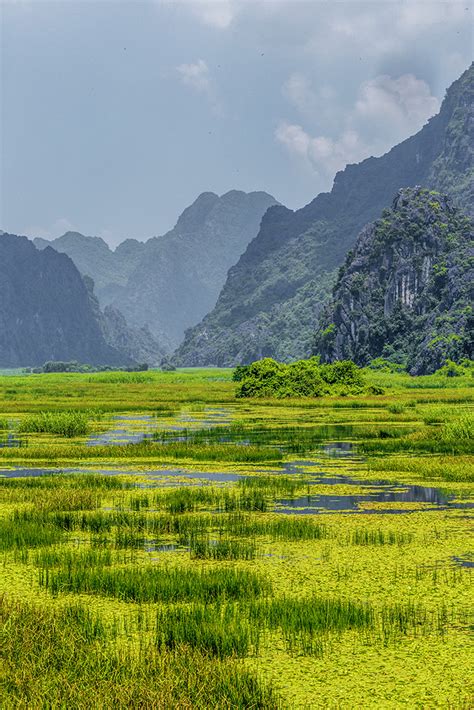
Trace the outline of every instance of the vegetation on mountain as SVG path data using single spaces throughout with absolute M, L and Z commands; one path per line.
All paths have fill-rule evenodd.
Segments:
M 90 299 L 88 290 L 75 265 L 67 255 L 59 253 L 49 247 L 40 252 L 28 238 L 5 233 L 0 236 L 0 367 L 39 366 L 49 360 L 76 360 L 92 364 L 125 365 L 132 364 L 130 356 L 106 343 L 94 305 Z
M 228 269 L 234 264 L 258 231 L 261 219 L 268 207 L 277 203 L 273 197 L 264 192 L 247 193 L 233 190 L 220 197 L 212 192 L 204 192 L 180 216 L 175 227 L 163 236 L 154 237 L 143 243 L 132 239 L 126 240 L 113 251 L 102 239 L 70 232 L 51 242 L 36 238 L 35 243 L 40 249 L 48 245 L 70 256 L 83 276 L 91 277 L 95 285 L 95 292 L 106 319 L 104 331 L 111 340 L 120 342 L 125 323 L 119 323 L 123 314 L 127 326 L 135 330 L 135 336 L 129 340 L 140 344 L 135 350 L 125 347 L 135 359 L 151 362 L 159 361 L 164 351 L 170 352 L 179 344 L 186 328 L 196 324 L 214 306 L 220 290 L 224 284 Z M 147 337 L 141 332 L 144 327 L 147 331 Z
M 450 199 L 434 191 L 418 187 L 400 190 L 391 209 L 384 209 L 381 218 L 363 230 L 340 271 L 331 302 L 322 315 L 313 350 L 327 361 L 349 358 L 364 366 L 376 357 L 396 363 L 404 363 L 412 374 L 434 372 L 448 360 L 458 361 L 473 354 L 474 317 L 472 305 L 474 301 L 474 232 L 472 220 L 455 207 Z

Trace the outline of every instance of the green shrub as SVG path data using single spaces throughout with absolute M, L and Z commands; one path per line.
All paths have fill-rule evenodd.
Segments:
M 317 397 L 325 395 L 337 395 L 358 394 L 366 391 L 364 378 L 361 368 L 351 361 L 338 361 L 331 364 L 321 364 L 318 356 L 305 360 L 301 360 L 288 364 L 282 364 L 270 358 L 264 358 L 245 367 L 240 367 L 234 374 L 234 379 L 238 378 L 239 384 L 236 397 Z

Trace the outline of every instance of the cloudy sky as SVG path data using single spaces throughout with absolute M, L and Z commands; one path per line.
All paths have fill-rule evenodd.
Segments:
M 202 191 L 265 190 L 293 209 L 304 205 L 320 192 L 331 188 L 335 172 L 351 162 L 386 152 L 392 145 L 417 131 L 438 109 L 446 89 L 471 63 L 473 50 L 472 0 L 441 2 L 282 0 L 148 1 L 132 0 L 1 0 L 1 144 L 0 227 L 10 232 L 52 238 L 70 229 L 101 236 L 114 245 L 127 237 L 146 238 L 171 228 L 180 212 Z

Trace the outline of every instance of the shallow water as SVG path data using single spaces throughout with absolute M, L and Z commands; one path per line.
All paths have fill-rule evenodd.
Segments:
M 371 489 L 367 492 L 353 495 L 342 495 L 318 494 L 302 496 L 297 498 L 283 498 L 276 501 L 275 512 L 294 514 L 316 514 L 327 511 L 353 513 L 373 514 L 377 513 L 388 514 L 400 514 L 410 512 L 405 509 L 388 508 L 364 509 L 363 502 L 376 503 L 414 503 L 427 504 L 433 506 L 422 510 L 434 510 L 442 508 L 472 508 L 474 504 L 468 503 L 455 503 L 437 488 L 414 485 L 396 484 L 383 481 L 370 481 L 352 478 L 344 475 L 328 476 L 322 475 L 313 484 L 334 485 L 339 484 L 361 486 Z
M 462 556 L 456 556 L 452 558 L 455 563 L 459 566 L 468 569 L 474 568 L 474 555 L 467 554 L 467 555 L 460 557 Z
M 458 509 L 474 509 L 474 503 L 453 502 L 453 498 L 441 492 L 438 488 L 415 485 L 400 484 L 383 480 L 368 480 L 355 478 L 344 474 L 328 474 L 321 470 L 321 461 L 295 460 L 284 464 L 273 470 L 272 474 L 294 475 L 309 474 L 309 480 L 304 480 L 304 486 L 311 486 L 316 492 L 318 485 L 326 486 L 337 485 L 364 487 L 365 491 L 351 495 L 313 493 L 293 498 L 287 497 L 274 500 L 274 512 L 296 515 L 318 514 L 332 512 L 359 514 L 405 514 L 412 511 L 406 508 L 387 507 L 365 508 L 363 503 L 413 503 L 424 504 L 423 510 Z M 185 486 L 198 481 L 222 484 L 238 482 L 245 474 L 229 472 L 214 472 L 190 470 L 179 468 L 161 468 L 144 470 L 116 468 L 91 469 L 87 468 L 39 468 L 14 467 L 0 470 L 0 478 L 19 478 L 66 473 L 100 473 L 104 475 L 137 475 L 149 478 L 151 487 Z M 148 487 L 146 482 L 138 487 Z M 181 479 L 176 483 L 171 479 Z
M 156 432 L 173 430 L 182 431 L 184 424 L 193 428 L 210 428 L 230 423 L 230 413 L 228 409 L 207 407 L 201 412 L 193 414 L 186 412 L 179 414 L 174 420 L 180 424 L 169 425 L 148 414 L 138 415 L 118 415 L 113 417 L 113 421 L 117 422 L 117 426 L 99 434 L 92 434 L 87 441 L 87 446 L 121 445 L 136 444 L 148 439 L 153 439 Z M 177 441 L 186 440 L 185 436 L 178 436 L 173 439 Z
M 114 421 L 122 423 L 122 425 L 100 434 L 91 435 L 87 442 L 87 446 L 123 445 L 142 442 L 146 439 L 151 439 L 156 428 L 156 420 L 150 415 L 146 415 L 126 416 L 120 415 L 113 417 Z M 138 427 L 130 425 L 133 423 L 138 423 Z
M 113 475 L 137 475 L 149 477 L 152 479 L 158 478 L 178 477 L 191 480 L 196 479 L 201 479 L 206 481 L 225 482 L 236 482 L 243 476 L 241 474 L 226 472 L 218 472 L 190 471 L 182 469 L 150 469 L 145 471 L 137 470 L 106 468 L 100 469 L 96 468 L 92 469 L 84 468 L 37 468 L 13 467 L 11 468 L 0 468 L 0 478 L 17 478 L 36 477 L 55 474 L 69 474 L 73 473 Z M 158 481 L 157 485 L 177 485 L 172 482 L 160 484 Z
M 0 437 L 0 448 L 15 448 L 23 446 L 24 440 L 13 432 L 10 432 L 5 436 Z

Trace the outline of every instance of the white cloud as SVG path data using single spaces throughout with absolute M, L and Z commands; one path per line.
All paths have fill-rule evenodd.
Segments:
M 383 122 L 391 124 L 394 128 L 406 135 L 419 129 L 429 117 L 435 114 L 439 108 L 439 100 L 431 94 L 430 88 L 426 82 L 417 78 L 412 74 L 406 74 L 394 79 L 387 75 L 381 75 L 372 80 L 366 81 L 361 85 L 352 120 L 360 119 L 379 124 Z
M 300 73 L 293 73 L 284 84 L 282 90 L 285 97 L 297 108 L 303 113 L 316 111 L 318 104 L 317 97 L 307 77 Z
M 319 135 L 312 137 L 301 125 L 281 122 L 275 131 L 275 137 L 293 157 L 300 159 L 304 164 L 322 177 L 331 178 L 348 163 L 358 162 L 371 155 L 381 155 L 394 145 L 420 129 L 429 117 L 435 114 L 439 108 L 439 101 L 433 96 L 427 83 L 411 74 L 406 74 L 397 78 L 381 75 L 360 85 L 355 103 L 346 115 L 345 124 L 338 136 Z M 285 93 L 304 112 L 310 104 L 316 106 L 316 94 L 308 92 L 308 83 L 293 75 L 285 85 Z
M 275 133 L 277 140 L 284 145 L 292 156 L 302 160 L 304 164 L 314 172 L 324 178 L 333 177 L 336 172 L 344 168 L 347 163 L 358 162 L 368 155 L 369 148 L 354 130 L 345 130 L 337 140 L 324 136 L 311 137 L 300 125 L 281 122 Z
M 189 5 L 197 18 L 204 24 L 221 30 L 226 29 L 230 26 L 236 14 L 237 10 L 236 3 L 229 0 L 213 0 L 206 2 L 199 0 L 190 0 Z
M 191 87 L 198 92 L 207 94 L 209 95 L 211 91 L 211 83 L 209 73 L 209 69 L 206 63 L 203 59 L 199 59 L 197 62 L 189 64 L 182 64 L 176 67 L 183 83 L 187 86 Z

